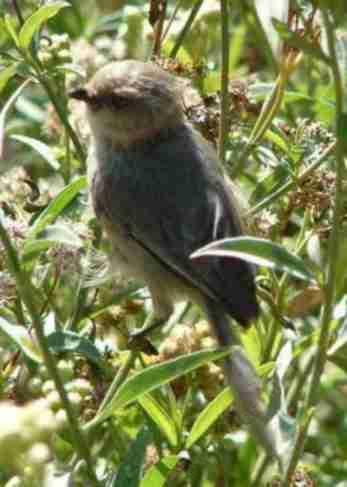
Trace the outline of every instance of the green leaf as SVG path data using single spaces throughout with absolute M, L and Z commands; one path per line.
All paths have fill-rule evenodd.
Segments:
M 51 167 L 56 170 L 59 169 L 60 165 L 56 159 L 51 148 L 46 144 L 36 139 L 27 136 L 15 134 L 11 136 L 12 139 L 17 140 L 27 145 L 33 149 L 39 154 L 40 154 L 42 158 L 46 160 Z
M 283 97 L 283 102 L 288 104 L 302 101 L 306 101 L 319 104 L 335 112 L 335 104 L 327 98 L 321 97 L 317 100 L 317 98 L 308 95 L 302 92 L 290 90 L 285 90 Z M 257 101 L 263 101 L 273 89 L 275 83 L 256 83 L 251 85 L 249 89 L 250 95 Z
M 122 463 L 113 481 L 108 484 L 109 487 L 139 487 L 141 479 L 141 476 L 145 460 L 146 448 L 150 440 L 150 436 L 147 430 L 142 429 L 138 434 L 134 442 L 131 444 L 130 449 L 125 459 Z
M 8 82 L 14 75 L 16 71 L 17 66 L 17 62 L 3 69 L 0 73 L 0 93 L 3 91 L 6 86 Z
M 261 200 L 274 192 L 282 186 L 288 179 L 289 174 L 288 169 L 285 165 L 282 164 L 275 167 L 273 171 L 269 174 L 263 178 L 260 177 L 257 181 L 256 186 L 250 197 L 250 204 L 254 205 Z
M 24 326 L 15 325 L 4 319 L 0 317 L 0 330 L 8 336 L 22 351 L 26 356 L 32 360 L 37 363 L 43 363 L 42 355 L 38 346 L 28 331 Z
M 193 425 L 186 443 L 186 448 L 190 448 L 212 425 L 231 405 L 233 401 L 233 396 L 230 389 L 227 387 L 217 395 L 217 397 L 213 399 L 199 415 Z M 269 375 L 268 374 L 273 370 L 275 363 L 269 362 L 257 368 L 258 375 L 262 377 Z
M 327 354 L 329 361 L 330 361 L 340 368 L 345 372 L 347 371 L 347 327 L 345 324 L 340 331 L 337 339 L 333 345 L 329 349 Z
M 73 332 L 67 331 L 55 331 L 47 336 L 47 342 L 50 350 L 56 353 L 68 352 L 77 353 L 85 357 L 98 366 L 102 366 L 102 358 L 99 352 L 93 343 L 88 339 Z
M 29 17 L 26 20 L 20 31 L 19 36 L 19 46 L 24 49 L 27 49 L 29 46 L 35 33 L 38 31 L 42 24 L 52 17 L 56 15 L 62 8 L 70 6 L 70 4 L 64 1 L 61 1 L 53 3 L 44 6 L 40 8 Z
M 149 394 L 145 394 L 138 399 L 138 401 L 145 411 L 152 419 L 154 421 L 173 447 L 177 447 L 178 441 L 176 427 L 174 422 L 167 412 L 161 405 L 153 396 Z
M 20 45 L 19 44 L 19 41 L 18 36 L 16 30 L 16 22 L 14 18 L 8 14 L 6 14 L 4 18 L 4 25 L 8 34 L 10 35 L 16 46 Z
M 140 487 L 164 487 L 167 481 L 170 474 L 177 464 L 180 458 L 176 455 L 169 455 L 158 462 L 149 468 L 140 484 Z
M 331 61 L 329 57 L 323 51 L 319 46 L 318 43 L 314 43 L 301 36 L 301 33 L 292 31 L 289 29 L 286 23 L 273 19 L 272 21 L 275 28 L 282 40 L 286 41 L 289 46 L 301 50 L 308 55 L 316 58 L 324 62 L 328 65 L 331 65 Z
M 150 366 L 143 370 L 135 374 L 123 383 L 118 390 L 115 395 L 107 405 L 104 410 L 89 423 L 86 425 L 86 429 L 92 428 L 112 415 L 116 410 L 124 407 L 138 399 L 143 395 L 201 366 L 213 360 L 217 360 L 227 356 L 230 352 L 229 348 L 226 350 L 207 350 L 191 353 L 163 363 Z
M 63 244 L 72 246 L 77 247 L 82 247 L 83 245 L 82 240 L 76 235 L 76 231 L 70 228 L 65 224 L 58 224 L 54 225 L 50 225 L 45 228 L 36 238 L 52 241 L 51 242 Z
M 22 251 L 22 258 L 26 262 L 30 261 L 42 252 L 57 244 L 61 244 L 79 248 L 83 246 L 83 242 L 76 234 L 74 230 L 70 229 L 67 225 L 61 224 L 49 225 L 38 235 L 36 239 L 26 241 Z
M 87 187 L 87 181 L 85 176 L 81 176 L 63 189 L 51 202 L 48 206 L 40 215 L 35 222 L 29 233 L 27 237 L 27 241 L 34 239 L 38 234 L 44 230 L 46 226 L 54 222 L 55 220 L 79 193 L 83 189 Z
M 305 280 L 314 281 L 314 277 L 311 272 L 307 269 L 303 260 L 287 250 L 285 247 L 265 239 L 249 237 L 236 237 L 220 240 L 212 243 L 198 250 L 191 255 L 191 258 L 203 258 L 207 256 L 238 258 L 251 262 L 257 265 L 266 267 L 272 269 L 284 271 L 292 275 L 297 278 Z
M 20 85 L 17 89 L 6 102 L 1 111 L 0 116 L 0 161 L 3 156 L 3 145 L 5 133 L 5 124 L 7 116 L 15 102 L 25 88 L 32 80 L 28 79 Z
M 225 388 L 222 392 L 218 394 L 216 398 L 212 400 L 204 410 L 200 414 L 194 423 L 189 436 L 186 443 L 186 448 L 190 448 L 210 427 L 231 405 L 233 401 L 233 397 L 229 388 Z
M 49 240 L 44 240 L 38 239 L 40 240 L 34 240 L 26 242 L 22 253 L 22 259 L 23 263 L 27 263 L 34 259 L 36 257 L 42 252 L 46 251 L 50 248 L 55 245 L 55 242 L 53 242 Z

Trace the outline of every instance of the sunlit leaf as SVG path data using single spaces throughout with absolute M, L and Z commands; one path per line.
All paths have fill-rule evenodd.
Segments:
M 3 91 L 6 86 L 8 82 L 14 75 L 16 71 L 17 65 L 17 63 L 15 63 L 2 69 L 0 73 L 0 93 Z
M 216 421 L 231 405 L 233 401 L 233 397 L 230 388 L 226 388 L 214 398 L 199 415 L 193 425 L 186 443 L 186 448 L 190 448 Z M 263 365 L 257 369 L 257 371 L 260 377 L 267 376 L 274 369 L 274 363 L 268 363 Z
M 45 251 L 51 247 L 59 244 L 71 246 L 79 248 L 83 246 L 83 243 L 74 230 L 63 224 L 48 225 L 35 239 L 29 240 L 26 241 L 22 250 L 22 257 L 25 261 L 29 261 L 38 255 L 43 251 Z
M 145 411 L 152 419 L 154 421 L 173 447 L 177 446 L 178 441 L 176 428 L 175 424 L 170 416 L 161 405 L 153 396 L 149 394 L 145 394 L 138 399 L 138 401 Z
M 178 455 L 169 455 L 158 462 L 149 468 L 140 484 L 140 487 L 164 487 L 172 471 L 178 463 L 179 459 Z
M 42 158 L 46 160 L 49 165 L 55 170 L 59 169 L 60 165 L 55 157 L 53 152 L 51 148 L 46 144 L 39 140 L 27 136 L 13 134 L 15 135 L 11 135 L 12 140 L 13 139 L 21 142 L 35 150 Z
M 16 23 L 15 18 L 8 14 L 7 13 L 4 17 L 4 25 L 7 32 L 14 42 L 17 47 L 19 43 L 19 41 L 18 36 L 16 30 Z
M 181 356 L 175 359 L 162 363 L 150 366 L 135 374 L 123 383 L 114 396 L 102 412 L 87 425 L 87 429 L 92 427 L 108 418 L 117 410 L 126 406 L 132 402 L 138 399 L 143 395 L 179 377 L 211 361 L 221 359 L 231 352 L 228 350 L 205 350 Z
M 43 360 L 39 347 L 31 335 L 25 327 L 13 324 L 3 318 L 0 317 L 0 330 L 8 336 L 23 352 L 27 357 L 36 362 L 40 364 Z
M 5 124 L 7 116 L 13 106 L 15 102 L 22 92 L 31 81 L 32 80 L 28 79 L 20 85 L 17 89 L 7 101 L 3 107 L 0 116 L 0 161 L 3 157 L 3 148 L 5 132 Z M 1 166 L 0 171 L 1 173 Z
M 40 8 L 27 18 L 19 33 L 19 46 L 24 49 L 28 48 L 31 42 L 34 35 L 39 29 L 43 23 L 47 21 L 50 18 L 56 15 L 62 8 L 70 6 L 68 2 L 63 1 L 59 1 L 45 5 Z
M 248 237 L 238 237 L 234 238 L 228 238 L 214 242 L 198 250 L 191 255 L 191 259 L 209 257 L 234 257 L 242 259 L 252 263 L 272 269 L 284 271 L 292 275 L 297 278 L 311 281 L 315 278 L 307 268 L 303 260 L 292 253 L 282 246 L 265 239 Z
M 333 363 L 339 367 L 345 372 L 347 372 L 347 324 L 345 324 L 339 332 L 338 337 L 333 345 L 329 349 L 327 355 L 329 360 Z M 346 314 L 346 298 L 340 304 L 340 305 Z M 347 316 L 345 314 L 343 317 Z
M 82 189 L 86 188 L 87 181 L 85 176 L 81 176 L 67 186 L 55 197 L 44 211 L 40 215 L 35 222 L 30 231 L 27 237 L 27 241 L 31 240 L 44 230 L 46 226 L 52 224 L 55 220 L 64 210 L 79 193 Z
M 193 426 L 191 430 L 190 434 L 186 443 L 186 447 L 189 448 L 193 445 L 222 414 L 225 411 L 232 405 L 233 397 L 229 388 L 226 388 L 214 398 L 202 412 L 198 417 Z

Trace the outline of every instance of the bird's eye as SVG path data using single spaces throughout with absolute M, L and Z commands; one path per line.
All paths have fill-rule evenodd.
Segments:
M 111 106 L 115 109 L 117 109 L 119 110 L 126 107 L 130 104 L 130 102 L 129 98 L 122 96 L 116 95 L 112 95 L 108 101 Z

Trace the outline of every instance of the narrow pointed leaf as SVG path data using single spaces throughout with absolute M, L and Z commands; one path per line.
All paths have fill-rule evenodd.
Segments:
M 108 487 L 139 487 L 145 460 L 146 452 L 146 448 L 150 440 L 150 434 L 143 428 L 138 434 L 135 440 L 131 445 L 127 455 L 120 467 L 113 481 L 112 480 Z
M 37 363 L 42 363 L 42 356 L 39 348 L 33 338 L 28 331 L 24 326 L 15 325 L 4 319 L 0 317 L 0 332 L 2 332 L 16 344 L 26 356 L 32 360 Z
M 167 412 L 151 394 L 145 394 L 138 399 L 138 401 L 145 411 L 151 418 L 156 424 L 161 431 L 173 447 L 177 446 L 178 441 L 176 428 L 174 422 Z
M 60 331 L 60 330 L 52 333 L 47 336 L 47 343 L 51 351 L 55 353 L 60 353 L 65 352 L 76 353 L 85 357 L 95 364 L 101 366 L 102 364 L 102 358 L 99 351 L 96 347 L 88 338 L 81 336 L 76 333 L 68 331 Z
M 35 33 L 38 31 L 42 24 L 52 17 L 56 15 L 61 9 L 65 7 L 70 6 L 68 2 L 63 1 L 59 1 L 46 5 L 42 7 L 36 11 L 28 18 L 26 20 L 20 31 L 19 36 L 19 46 L 24 49 L 27 49 L 29 46 Z
M 202 412 L 198 417 L 193 426 L 189 436 L 186 444 L 186 448 L 190 448 L 210 427 L 231 405 L 233 401 L 233 397 L 231 392 L 229 388 L 226 388 L 214 398 Z
M 140 484 L 140 487 L 164 487 L 172 471 L 178 463 L 179 459 L 178 455 L 171 455 L 164 458 L 149 468 Z
M 63 189 L 51 202 L 47 208 L 42 212 L 35 222 L 34 226 L 31 229 L 27 238 L 28 241 L 32 239 L 45 229 L 46 226 L 52 224 L 55 220 L 63 211 L 66 207 L 77 195 L 81 190 L 85 188 L 87 184 L 86 177 L 82 176 L 74 181 Z
M 229 388 L 226 388 L 218 394 L 206 407 L 199 415 L 193 425 L 186 443 L 186 448 L 190 448 L 204 434 L 231 405 L 233 401 L 233 396 Z M 260 377 L 266 376 L 271 373 L 275 365 L 273 362 L 269 362 L 256 369 Z
M 238 258 L 242 259 L 260 266 L 263 266 L 268 268 L 287 272 L 297 278 L 305 280 L 314 281 L 314 276 L 307 268 L 303 260 L 289 251 L 284 247 L 265 239 L 249 237 L 238 237 L 234 238 L 228 238 L 214 242 L 198 250 L 191 255 L 191 258 L 203 258 L 208 256 Z
M 14 42 L 17 47 L 19 43 L 19 41 L 18 36 L 16 30 L 16 22 L 13 16 L 6 14 L 4 17 L 4 26 L 7 32 Z
M 17 63 L 15 63 L 2 69 L 0 73 L 0 94 L 2 90 L 3 91 L 6 86 L 8 82 L 14 75 L 16 71 L 17 67 Z
M 211 361 L 220 359 L 226 356 L 230 353 L 229 349 L 225 350 L 208 350 L 191 353 L 163 363 L 150 366 L 143 370 L 135 374 L 123 383 L 113 398 L 107 405 L 104 410 L 87 425 L 85 429 L 89 429 L 108 418 L 117 410 L 124 407 L 138 399 L 144 394 L 149 392 Z
M 20 142 L 30 147 L 39 154 L 42 158 L 46 160 L 49 165 L 55 170 L 59 169 L 60 165 L 55 157 L 51 148 L 46 144 L 36 139 L 27 136 L 21 135 L 12 135 L 11 138 Z
M 76 233 L 66 225 L 61 224 L 57 225 L 49 225 L 38 235 L 36 239 L 26 241 L 26 242 L 22 251 L 22 259 L 27 262 L 34 258 L 42 252 L 58 244 L 66 245 L 79 248 L 83 246 L 83 243 Z
M 5 103 L 0 114 L 0 162 L 3 157 L 3 148 L 5 133 L 5 125 L 7 116 L 15 102 L 25 88 L 31 81 L 29 78 L 28 80 L 24 81 Z M 0 174 L 1 172 L 1 166 L 0 168 Z

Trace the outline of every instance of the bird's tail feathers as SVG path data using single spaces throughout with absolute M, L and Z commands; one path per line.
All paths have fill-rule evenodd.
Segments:
M 230 320 L 220 304 L 208 298 L 206 301 L 206 312 L 211 326 L 220 346 L 227 347 L 231 347 L 231 354 L 224 360 L 224 367 L 225 377 L 233 395 L 235 408 L 243 419 L 247 424 L 252 434 L 271 456 L 278 456 L 278 452 L 276 436 L 270 424 L 263 404 L 260 399 L 261 387 L 261 382 L 252 363 L 248 359 L 235 332 L 232 330 Z

